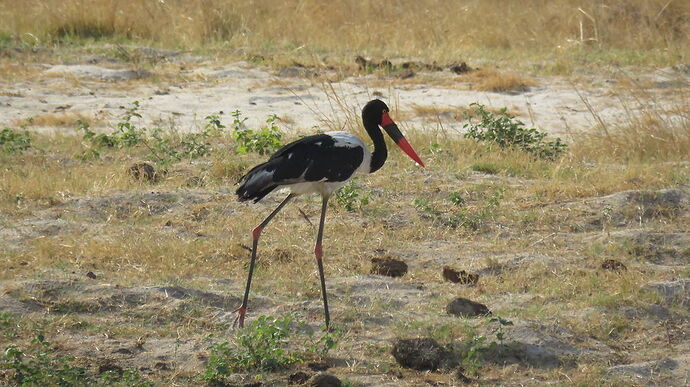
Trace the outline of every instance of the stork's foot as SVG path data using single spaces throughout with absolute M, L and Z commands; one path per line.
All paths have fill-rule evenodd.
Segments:
M 244 306 L 240 306 L 232 312 L 237 314 L 237 315 L 233 322 L 233 328 L 237 327 L 242 328 L 244 327 L 244 323 L 246 312 L 246 307 Z

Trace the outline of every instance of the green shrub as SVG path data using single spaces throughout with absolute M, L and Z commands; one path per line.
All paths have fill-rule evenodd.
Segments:
M 3 355 L 0 359 L 0 370 L 9 370 L 7 374 L 15 384 L 22 386 L 81 386 L 92 385 L 111 386 L 115 385 L 122 386 L 135 386 L 146 387 L 154 385 L 143 379 L 137 370 L 129 370 L 121 374 L 111 372 L 107 372 L 97 377 L 88 373 L 86 367 L 75 365 L 75 357 L 67 355 L 63 356 L 58 355 L 43 335 L 39 334 L 33 341 L 27 353 L 15 345 L 11 345 L 6 348 Z
M 354 181 L 350 181 L 335 194 L 336 203 L 343 207 L 348 211 L 352 212 L 369 204 L 370 198 L 370 193 Z
M 194 159 L 209 155 L 212 151 L 211 139 L 225 136 L 224 130 L 225 126 L 221 123 L 219 114 L 206 116 L 207 122 L 200 132 L 180 134 L 173 131 L 167 131 L 157 127 L 152 129 L 137 126 L 132 122 L 133 118 L 141 118 L 139 102 L 135 100 L 131 106 L 127 109 L 111 133 L 97 133 L 90 129 L 89 123 L 81 120 L 77 121 L 78 129 L 84 132 L 83 139 L 89 142 L 91 147 L 77 156 L 79 159 L 86 160 L 100 157 L 101 151 L 108 148 L 118 148 L 142 146 L 148 151 L 148 157 L 159 165 L 166 166 L 187 159 Z
M 539 158 L 548 159 L 555 159 L 566 150 L 567 146 L 559 137 L 552 141 L 545 141 L 546 133 L 541 132 L 534 128 L 526 128 L 524 123 L 517 119 L 503 108 L 497 113 L 487 111 L 484 105 L 473 103 L 469 106 L 474 108 L 464 114 L 464 119 L 468 122 L 462 126 L 468 131 L 464 136 L 479 141 L 486 141 L 496 143 L 502 148 L 514 147 L 530 153 Z
M 504 348 L 504 336 L 503 327 L 515 325 L 511 321 L 504 319 L 499 316 L 496 316 L 486 319 L 486 324 L 492 326 L 491 333 L 495 336 L 491 340 L 485 336 L 472 334 L 465 343 L 465 348 L 462 354 L 462 364 L 465 370 L 478 376 L 478 369 L 481 365 L 483 356 L 489 352 L 501 352 Z
M 255 152 L 261 155 L 272 153 L 279 149 L 281 146 L 282 133 L 276 122 L 279 118 L 274 114 L 270 115 L 266 120 L 267 125 L 256 131 L 245 127 L 244 122 L 248 119 L 241 116 L 241 112 L 237 110 L 232 113 L 233 119 L 233 129 L 237 146 L 237 152 L 241 154 L 249 152 Z
M 13 154 L 22 152 L 31 147 L 31 138 L 29 132 L 25 130 L 21 132 L 8 128 L 6 128 L 0 131 L 0 151 L 4 153 Z
M 246 327 L 238 331 L 233 342 L 220 342 L 211 346 L 209 359 L 204 372 L 201 376 L 204 381 L 210 385 L 217 386 L 228 385 L 230 376 L 238 372 L 273 371 L 285 369 L 297 362 L 313 357 L 326 355 L 330 349 L 334 348 L 342 334 L 339 330 L 325 332 L 320 335 L 312 333 L 304 334 L 297 334 L 297 327 L 292 326 L 293 317 L 289 315 L 281 318 L 275 318 L 268 316 L 261 316 Z
M 270 371 L 287 368 L 301 359 L 286 349 L 292 318 L 288 316 L 281 319 L 265 316 L 260 316 L 247 327 L 239 331 L 236 336 L 236 343 L 225 342 L 214 344 L 211 348 L 211 353 L 202 378 L 211 385 L 224 385 L 228 382 L 227 378 L 234 373 L 243 371 L 260 370 Z

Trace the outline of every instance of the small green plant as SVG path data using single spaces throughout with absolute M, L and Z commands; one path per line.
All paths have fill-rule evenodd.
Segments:
M 173 131 L 166 131 L 158 127 L 151 129 L 136 126 L 133 122 L 133 118 L 141 118 L 139 102 L 135 101 L 127 109 L 111 133 L 97 133 L 90 129 L 90 124 L 82 120 L 77 121 L 78 130 L 83 132 L 83 139 L 89 142 L 91 146 L 76 157 L 82 160 L 99 159 L 102 150 L 108 148 L 118 148 L 142 146 L 148 150 L 148 157 L 161 166 L 167 166 L 186 159 L 194 159 L 208 155 L 212 152 L 211 139 L 223 136 L 225 127 L 220 120 L 221 112 L 204 117 L 207 121 L 200 132 L 180 134 Z
M 9 128 L 5 128 L 0 131 L 0 152 L 11 154 L 21 153 L 31 147 L 31 138 L 29 132 L 25 130 L 20 132 Z
M 131 119 L 142 117 L 139 111 L 140 107 L 138 101 L 133 101 L 131 106 L 126 109 L 120 120 L 116 125 L 115 129 L 111 134 L 103 133 L 97 133 L 90 129 L 90 124 L 82 119 L 76 121 L 78 129 L 83 132 L 83 139 L 88 141 L 91 145 L 92 149 L 132 147 L 141 143 L 146 139 L 146 128 L 140 128 L 134 125 Z
M 0 315 L 0 331 L 5 339 L 10 339 L 15 338 L 18 334 L 18 324 L 15 318 L 11 313 L 7 312 L 2 312 Z
M 212 114 L 205 117 L 207 121 L 202 131 L 209 136 L 219 136 L 223 134 L 223 130 L 227 127 L 220 122 L 220 117 L 223 113 L 222 111 L 217 114 Z
M 462 227 L 470 231 L 476 231 L 489 219 L 494 218 L 494 213 L 504 195 L 504 188 L 498 187 L 494 191 L 490 199 L 479 209 L 466 208 L 464 199 L 459 192 L 451 192 L 448 199 L 459 208 L 451 210 L 449 214 L 436 208 L 427 198 L 416 198 L 413 203 L 414 207 L 422 213 L 422 217 L 436 221 L 445 226 L 452 228 Z
M 462 126 L 468 131 L 464 136 L 479 141 L 486 141 L 496 143 L 502 148 L 514 147 L 530 153 L 539 158 L 548 159 L 555 159 L 566 150 L 567 146 L 559 137 L 552 141 L 545 141 L 546 133 L 541 132 L 534 128 L 526 128 L 524 123 L 517 119 L 504 108 L 495 113 L 486 110 L 484 104 L 472 103 L 473 108 L 464 113 L 464 119 L 468 122 Z
M 97 377 L 88 373 L 86 367 L 75 365 L 75 357 L 67 355 L 59 356 L 42 334 L 38 334 L 32 341 L 27 353 L 15 345 L 8 346 L 0 359 L 0 370 L 8 370 L 7 374 L 16 385 L 27 386 L 80 386 L 84 385 L 119 386 L 131 386 L 146 387 L 153 386 L 152 382 L 147 381 L 135 370 L 129 370 L 122 373 L 108 372 L 102 374 Z
M 227 385 L 230 376 L 237 372 L 258 371 L 274 371 L 288 368 L 295 363 L 306 359 L 324 356 L 335 347 L 343 334 L 341 330 L 337 329 L 319 334 L 306 329 L 305 324 L 300 324 L 293 327 L 293 315 L 288 315 L 282 318 L 275 318 L 268 316 L 260 316 L 248 326 L 237 333 L 233 342 L 221 342 L 210 346 L 210 355 L 204 373 L 200 376 L 207 384 L 215 386 Z M 295 348 L 290 351 L 289 344 Z
M 438 210 L 432 205 L 428 199 L 424 198 L 418 198 L 414 198 L 413 205 L 418 211 L 422 212 L 424 217 L 431 218 L 443 216 L 442 212 Z
M 350 181 L 338 191 L 335 194 L 336 203 L 346 209 L 347 211 L 352 212 L 369 204 L 370 200 L 370 193 L 354 181 Z
M 265 155 L 273 152 L 281 147 L 282 132 L 276 123 L 278 117 L 274 114 L 270 115 L 266 120 L 266 125 L 257 131 L 247 128 L 243 123 L 248 119 L 241 116 L 241 111 L 237 110 L 232 113 L 233 119 L 233 128 L 235 139 L 237 143 L 237 152 L 241 154 L 249 152 L 255 152 L 261 155 Z
M 450 202 L 457 206 L 461 206 L 465 204 L 465 200 L 462 195 L 463 194 L 459 191 L 452 191 L 451 193 L 450 191 L 448 198 Z
M 336 329 L 327 330 L 319 335 L 314 333 L 313 331 L 309 331 L 308 336 L 306 339 L 306 353 L 304 353 L 304 357 L 309 357 L 314 355 L 319 356 L 325 356 L 330 350 L 335 348 L 342 337 L 344 333 L 340 328 L 334 328 Z M 307 325 L 303 323 L 299 326 L 303 328 Z
M 486 323 L 492 325 L 491 333 L 495 336 L 490 340 L 485 336 L 472 334 L 465 344 L 464 356 L 462 356 L 462 362 L 463 366 L 467 372 L 472 373 L 479 377 L 478 369 L 481 365 L 481 361 L 484 354 L 488 352 L 499 352 L 503 351 L 504 345 L 504 327 L 514 325 L 511 321 L 504 319 L 499 316 L 487 318 Z
M 210 356 L 204 373 L 202 377 L 209 385 L 225 385 L 228 381 L 228 377 L 234 373 L 243 371 L 258 370 L 271 371 L 286 368 L 300 360 L 300 358 L 286 349 L 287 341 L 290 335 L 290 327 L 293 317 L 275 318 L 268 316 L 260 316 L 247 327 L 239 331 L 235 338 L 235 343 L 224 342 L 215 344 L 210 349 Z
M 488 219 L 493 218 L 495 210 L 500 204 L 500 200 L 503 199 L 504 193 L 504 189 L 500 187 L 493 191 L 492 196 L 479 211 L 461 211 L 450 217 L 448 220 L 449 225 L 454 227 L 461 226 L 469 230 L 474 231 L 479 230 L 482 224 Z

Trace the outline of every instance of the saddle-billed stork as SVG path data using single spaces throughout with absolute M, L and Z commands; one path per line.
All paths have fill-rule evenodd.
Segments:
M 278 212 L 295 196 L 308 193 L 319 193 L 322 197 L 321 215 L 314 252 L 320 277 L 325 316 L 326 327 L 329 327 L 330 321 L 322 257 L 323 253 L 322 242 L 327 203 L 331 195 L 340 188 L 357 173 L 373 173 L 383 166 L 387 158 L 387 148 L 379 125 L 406 154 L 423 167 L 423 163 L 388 114 L 390 108 L 383 102 L 377 99 L 367 102 L 362 111 L 363 126 L 373 141 L 374 151 L 370 152 L 361 139 L 347 132 L 335 131 L 305 137 L 282 147 L 265 162 L 254 167 L 239 180 L 240 186 L 236 191 L 239 201 L 252 200 L 256 203 L 278 187 L 289 187 L 291 192 L 252 232 L 253 243 L 247 281 L 242 305 L 236 309 L 237 316 L 235 323 L 243 327 L 256 257 L 259 238 L 263 230 Z

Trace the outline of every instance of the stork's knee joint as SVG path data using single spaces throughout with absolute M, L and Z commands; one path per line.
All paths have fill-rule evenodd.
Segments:
M 258 226 L 252 230 L 252 236 L 254 240 L 258 240 L 260 236 L 263 229 L 263 227 L 262 226 Z

